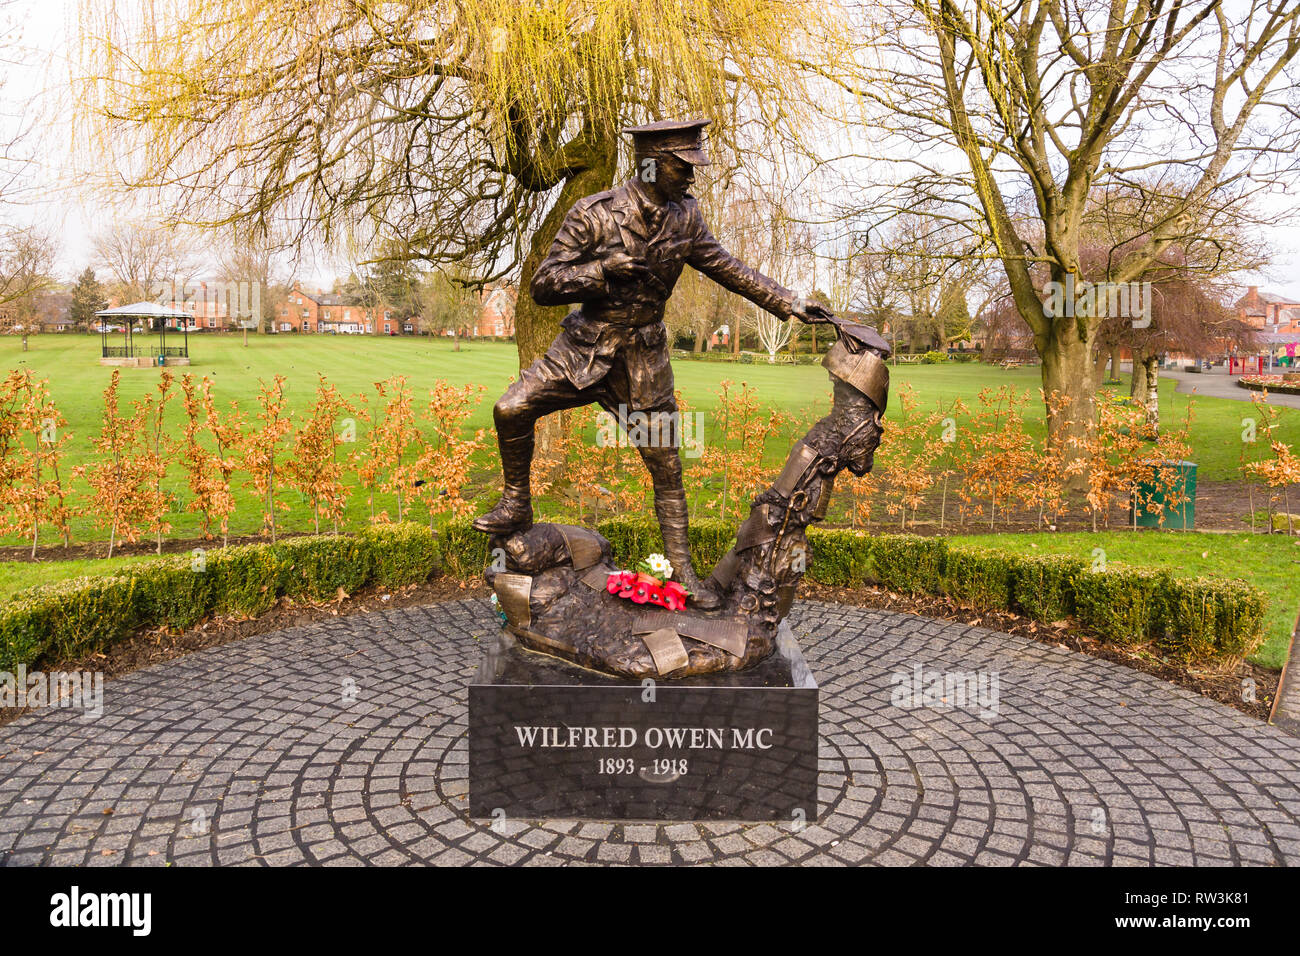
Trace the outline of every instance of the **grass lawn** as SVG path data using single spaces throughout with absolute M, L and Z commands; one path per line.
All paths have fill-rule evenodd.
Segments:
M 194 366 L 174 371 L 212 378 L 214 396 L 224 408 L 233 400 L 251 416 L 260 379 L 269 382 L 277 372 L 286 376 L 286 407 L 294 415 L 312 404 L 319 371 L 349 400 L 362 392 L 374 397 L 373 383 L 397 374 L 406 375 L 420 410 L 429 385 L 436 380 L 485 386 L 484 400 L 471 417 L 471 427 L 491 427 L 491 406 L 518 370 L 514 344 L 466 342 L 454 353 L 450 341 L 415 337 L 329 336 L 306 335 L 250 336 L 247 348 L 239 335 L 196 334 L 189 339 Z M 102 411 L 102 395 L 113 370 L 98 365 L 99 335 L 65 334 L 31 336 L 29 352 L 22 352 L 18 336 L 0 336 L 0 368 L 30 367 L 38 378 L 48 378 L 53 398 L 68 421 L 67 467 L 88 462 Z M 704 441 L 709 441 L 720 381 L 751 384 L 761 403 L 777 406 L 799 419 L 781 440 L 769 443 L 768 460 L 775 474 L 793 438 L 830 408 L 830 383 L 821 366 L 747 365 L 679 360 L 675 365 L 677 384 L 693 409 L 705 413 Z M 893 370 L 893 383 L 913 385 L 923 408 L 947 407 L 955 397 L 972 404 L 981 388 L 1009 384 L 1036 397 L 1040 382 L 1037 368 L 1004 369 L 976 364 L 902 365 Z M 1236 476 L 1241 444 L 1241 420 L 1254 412 L 1248 404 L 1221 399 L 1197 398 L 1193 440 L 1201 480 L 1229 480 Z M 256 534 L 261 528 L 261 509 L 248 489 L 236 488 L 237 510 L 231 519 L 231 535 Z M 159 369 L 122 369 L 120 395 L 125 409 L 157 385 Z M 291 507 L 276 519 L 285 530 L 308 531 L 313 526 L 305 498 L 290 491 L 281 498 Z M 344 529 L 357 530 L 368 519 L 366 496 L 354 493 L 345 514 Z M 108 533 L 83 516 L 74 520 L 73 539 L 79 543 L 107 540 Z M 1190 397 L 1175 394 L 1173 381 L 1161 385 L 1167 419 L 1181 418 Z M 188 513 L 169 514 L 173 537 L 198 537 L 199 517 Z M 1300 410 L 1283 409 L 1280 437 L 1294 445 L 1300 444 Z M 183 503 L 191 498 L 179 464 L 171 469 L 164 485 Z M 496 486 L 495 448 L 481 456 L 481 468 L 474 482 Z M 172 434 L 179 437 L 183 413 L 178 396 L 167 407 Z M 1029 409 L 1030 427 L 1042 432 L 1042 411 L 1035 398 Z M 395 515 L 394 500 L 378 495 L 376 507 Z M 21 538 L 8 537 L 1 544 L 22 544 Z M 417 509 L 415 521 L 428 517 Z
M 123 557 L 31 562 L 18 561 L 0 562 L 0 601 L 8 601 L 19 591 L 31 586 L 53 583 L 80 576 L 93 576 L 111 574 L 130 566 L 157 559 L 153 556 L 141 555 Z
M 1070 554 L 1091 562 L 1094 548 L 1103 548 L 1108 564 L 1160 567 L 1179 577 L 1207 576 L 1244 579 L 1265 591 L 1270 599 L 1265 622 L 1266 641 L 1252 660 L 1263 666 L 1279 670 L 1285 662 L 1300 603 L 1300 539 L 1275 535 L 1219 534 L 1188 532 L 1120 532 L 1072 533 L 998 534 L 952 537 L 950 543 L 988 546 L 1020 553 Z

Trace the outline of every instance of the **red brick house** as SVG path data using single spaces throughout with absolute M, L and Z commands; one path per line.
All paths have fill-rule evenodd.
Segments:
M 203 330 L 225 330 L 235 328 L 237 323 L 229 314 L 228 283 L 197 281 L 178 288 L 169 301 L 158 301 L 158 304 L 167 308 L 190 313 L 190 319 L 168 318 L 164 320 L 168 329 L 181 329 L 184 324 L 190 331 Z
M 418 320 L 400 321 L 395 310 L 383 305 L 373 308 L 361 304 L 352 297 L 331 293 L 309 292 L 296 283 L 289 293 L 275 320 L 275 331 L 280 332 L 293 332 L 337 334 L 375 334 L 377 329 L 382 334 L 412 334 L 418 331 Z
M 506 284 L 486 287 L 480 295 L 480 312 L 473 332 L 474 336 L 510 337 L 515 334 L 515 310 L 518 297 L 518 290 L 514 285 Z
M 275 319 L 275 331 L 311 333 L 409 335 L 422 333 L 419 315 L 401 319 L 396 310 L 383 305 L 377 308 L 371 308 L 358 303 L 355 298 L 333 293 L 309 292 L 296 283 L 288 294 Z M 461 333 L 472 337 L 512 337 L 515 331 L 514 316 L 518 292 L 512 284 L 488 287 L 480 295 L 479 313 L 473 325 Z
M 1236 306 L 1239 318 L 1259 329 L 1268 332 L 1300 332 L 1300 300 L 1268 292 L 1260 292 L 1258 286 L 1249 286 L 1246 295 L 1237 301 Z

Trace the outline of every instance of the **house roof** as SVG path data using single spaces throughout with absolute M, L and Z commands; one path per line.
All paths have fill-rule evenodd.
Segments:
M 166 308 L 153 302 L 143 301 L 104 310 L 95 313 L 96 316 L 104 317 L 183 318 L 189 318 L 188 312 Z
M 1294 298 L 1269 292 L 1256 291 L 1254 295 L 1254 301 L 1263 305 L 1300 305 L 1299 301 Z M 1244 309 L 1247 315 L 1263 315 L 1266 311 L 1257 307 L 1253 308 L 1248 307 L 1248 302 L 1253 298 L 1248 292 L 1247 294 L 1238 299 L 1235 305 Z

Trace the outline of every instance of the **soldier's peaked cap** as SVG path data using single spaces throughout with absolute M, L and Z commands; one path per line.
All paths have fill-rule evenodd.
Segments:
M 627 128 L 622 131 L 632 136 L 636 148 L 642 152 L 668 152 L 694 165 L 710 165 L 702 140 L 703 128 L 712 121 L 705 119 L 687 120 L 666 120 Z

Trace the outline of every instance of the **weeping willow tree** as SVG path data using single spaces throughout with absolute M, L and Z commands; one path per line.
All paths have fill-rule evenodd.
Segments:
M 291 227 L 299 238 L 357 250 L 400 248 L 399 256 L 454 267 L 484 284 L 508 276 L 525 289 L 568 209 L 580 197 L 610 187 L 627 161 L 619 130 L 626 124 L 683 115 L 708 116 L 714 162 L 733 168 L 753 155 L 768 159 L 806 146 L 806 66 L 833 56 L 842 32 L 823 3 L 778 0 L 446 0 L 152 0 L 130 15 L 112 0 L 83 0 L 79 76 L 87 152 L 116 185 L 151 192 L 176 221 L 208 226 Z M 521 365 L 529 364 L 555 336 L 562 310 L 541 309 L 522 296 L 516 320 Z

